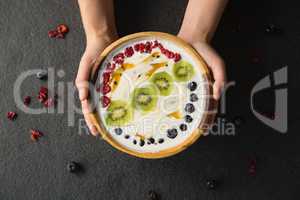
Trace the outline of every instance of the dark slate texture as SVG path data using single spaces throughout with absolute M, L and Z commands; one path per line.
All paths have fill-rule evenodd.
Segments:
M 296 125 L 299 120 L 299 108 L 294 106 L 295 98 L 289 95 L 289 132 L 283 135 L 267 127 L 254 117 L 250 110 L 249 101 L 250 92 L 255 83 L 268 74 L 286 65 L 289 65 L 289 91 L 299 91 L 299 84 L 295 82 L 299 78 L 300 22 L 299 1 L 262 0 L 244 1 L 230 1 L 212 44 L 226 60 L 229 80 L 234 80 L 238 84 L 228 92 L 227 107 L 227 116 L 229 120 L 236 116 L 244 116 L 245 122 L 238 130 L 236 136 L 209 136 L 201 139 L 186 151 L 170 158 L 158 160 L 147 160 L 135 158 L 119 152 L 103 141 L 87 135 L 78 135 L 78 121 L 83 116 L 75 115 L 75 126 L 69 127 L 67 123 L 67 113 L 28 115 L 17 109 L 13 97 L 13 85 L 19 74 L 29 69 L 53 67 L 57 70 L 63 69 L 67 74 L 62 78 L 55 78 L 65 85 L 74 80 L 79 60 L 85 46 L 84 35 L 76 0 L 0 0 L 0 7 L 0 127 L 0 200 L 7 200 L 81 200 L 96 199 L 119 200 L 137 200 L 146 199 L 146 195 L 149 190 L 155 190 L 164 200 L 187 200 L 208 199 L 231 200 L 251 200 L 255 199 L 290 200 L 300 199 L 299 191 L 300 183 L 300 156 L 299 135 Z M 137 0 L 127 1 L 117 0 L 116 5 L 117 26 L 121 36 L 131 33 L 148 30 L 162 31 L 177 34 L 187 2 L 178 0 Z M 32 106 L 39 107 L 36 97 L 39 86 L 47 84 L 32 77 L 27 79 L 22 86 L 22 94 L 34 96 Z M 65 40 L 55 40 L 47 38 L 47 31 L 61 22 L 69 25 L 70 31 Z M 271 37 L 265 34 L 264 29 L 270 22 L 284 29 L 283 35 Z M 67 162 L 71 160 L 80 162 L 84 169 L 79 175 L 67 173 Z M 254 178 L 248 175 L 248 158 L 254 156 L 258 158 L 257 174 Z M 37 143 L 30 142 L 29 128 L 41 129 L 46 135 Z M 220 183 L 215 191 L 207 191 L 204 181 L 209 178 L 216 178 Z M 14 123 L 6 119 L 6 111 L 15 110 L 19 113 L 17 119 Z M 260 104 L 263 109 L 270 109 L 270 99 L 264 97 Z M 67 106 L 67 93 L 59 97 Z M 254 56 L 259 57 L 260 63 L 251 63 Z

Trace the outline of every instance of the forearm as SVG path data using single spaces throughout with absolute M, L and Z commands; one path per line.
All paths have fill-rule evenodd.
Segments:
M 180 37 L 191 43 L 197 41 L 202 41 L 209 42 L 212 38 L 216 29 L 223 12 L 228 0 L 189 0 L 188 6 L 187 6 L 184 18 L 179 34 Z
M 116 37 L 117 34 L 116 31 L 114 13 L 113 0 L 78 0 L 79 5 L 83 24 L 86 35 L 87 41 L 89 41 L 96 37 L 109 37 Z

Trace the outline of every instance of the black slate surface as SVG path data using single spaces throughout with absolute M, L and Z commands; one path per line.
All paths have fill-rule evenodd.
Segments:
M 28 200 L 37 199 L 80 200 L 94 199 L 125 200 L 146 199 L 146 195 L 149 190 L 156 190 L 163 199 L 195 200 L 199 199 L 242 200 L 263 199 L 293 200 L 299 199 L 300 173 L 300 157 L 299 136 L 296 125 L 299 120 L 298 108 L 291 105 L 297 102 L 289 95 L 289 132 L 283 135 L 262 124 L 250 111 L 249 98 L 252 87 L 263 77 L 285 65 L 289 65 L 289 91 L 300 89 L 296 81 L 299 76 L 300 13 L 298 1 L 231 1 L 222 20 L 213 43 L 215 47 L 226 60 L 229 79 L 236 81 L 236 86 L 229 91 L 227 101 L 227 116 L 229 120 L 236 116 L 243 116 L 246 121 L 238 130 L 235 136 L 209 136 L 201 139 L 186 151 L 170 158 L 158 160 L 147 160 L 135 158 L 119 152 L 103 141 L 87 135 L 79 135 L 78 130 L 80 115 L 75 115 L 75 125 L 70 127 L 67 123 L 68 113 L 29 115 L 16 108 L 13 96 L 13 86 L 18 76 L 26 70 L 53 67 L 56 71 L 62 70 L 67 74 L 62 78 L 56 77 L 56 81 L 66 86 L 74 80 L 79 60 L 84 49 L 84 34 L 76 1 L 64 0 L 0 0 L 0 7 L 0 115 L 0 200 Z M 167 32 L 177 34 L 185 9 L 186 1 L 152 0 L 143 0 L 125 1 L 117 0 L 116 5 L 117 26 L 120 36 L 140 31 L 151 30 Z M 22 95 L 33 96 L 33 107 L 40 106 L 35 97 L 40 86 L 47 84 L 30 76 L 22 86 Z M 70 31 L 65 40 L 55 40 L 47 38 L 47 31 L 61 22 L 69 25 Z M 269 23 L 273 23 L 285 30 L 282 35 L 273 37 L 265 34 L 264 29 Z M 66 167 L 69 160 L 80 162 L 85 170 L 78 174 L 68 174 Z M 30 142 L 29 128 L 41 129 L 46 135 L 37 143 Z M 248 167 L 249 157 L 258 157 L 257 175 L 253 177 L 248 175 Z M 209 178 L 216 178 L 220 183 L 215 191 L 207 191 L 204 181 Z M 6 111 L 15 110 L 18 114 L 17 120 L 13 122 L 6 119 Z M 270 99 L 265 98 L 259 104 L 264 109 L 270 109 Z M 59 96 L 59 101 L 63 102 L 66 110 L 68 103 L 67 99 L 68 93 Z M 259 57 L 260 63 L 250 62 L 255 56 Z

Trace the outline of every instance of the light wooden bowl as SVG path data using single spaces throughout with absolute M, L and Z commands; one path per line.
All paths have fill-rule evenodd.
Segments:
M 138 157 L 152 159 L 168 157 L 178 153 L 184 150 L 191 145 L 202 135 L 207 131 L 208 124 L 212 124 L 214 117 L 214 112 L 208 112 L 203 116 L 202 120 L 199 125 L 193 132 L 185 141 L 174 147 L 157 152 L 154 153 L 150 152 L 144 153 L 130 150 L 115 141 L 107 131 L 98 116 L 97 110 L 89 114 L 89 117 L 94 126 L 95 126 L 101 135 L 103 139 L 117 149 L 128 154 Z M 210 82 L 212 81 L 208 68 L 205 62 L 202 57 L 198 54 L 194 48 L 181 39 L 175 36 L 166 33 L 156 32 L 140 32 L 123 37 L 114 42 L 105 49 L 101 54 L 96 61 L 94 69 L 97 69 L 92 72 L 94 80 L 96 80 L 95 76 L 100 67 L 102 62 L 110 52 L 122 44 L 134 39 L 149 37 L 154 37 L 159 38 L 170 41 L 174 43 L 186 51 L 189 55 L 193 57 L 198 67 L 200 67 L 204 77 Z M 206 103 L 206 110 L 214 111 L 216 107 L 216 102 L 211 99 Z M 209 95 L 212 96 L 212 89 L 211 84 L 208 84 L 207 89 Z

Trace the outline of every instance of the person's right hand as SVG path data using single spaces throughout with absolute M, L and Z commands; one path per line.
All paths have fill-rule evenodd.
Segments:
M 86 123 L 91 133 L 95 136 L 97 136 L 98 132 L 95 126 L 91 123 L 89 119 L 88 114 L 92 112 L 92 110 L 88 102 L 89 94 L 89 81 L 91 72 L 94 71 L 94 64 L 97 58 L 104 49 L 107 46 L 115 40 L 116 38 L 110 36 L 106 36 L 98 37 L 96 36 L 91 39 L 91 38 L 88 39 L 85 51 L 81 59 L 78 70 L 77 76 L 75 80 L 75 84 L 78 90 L 79 96 L 80 102 L 81 100 L 82 112 L 83 112 Z

